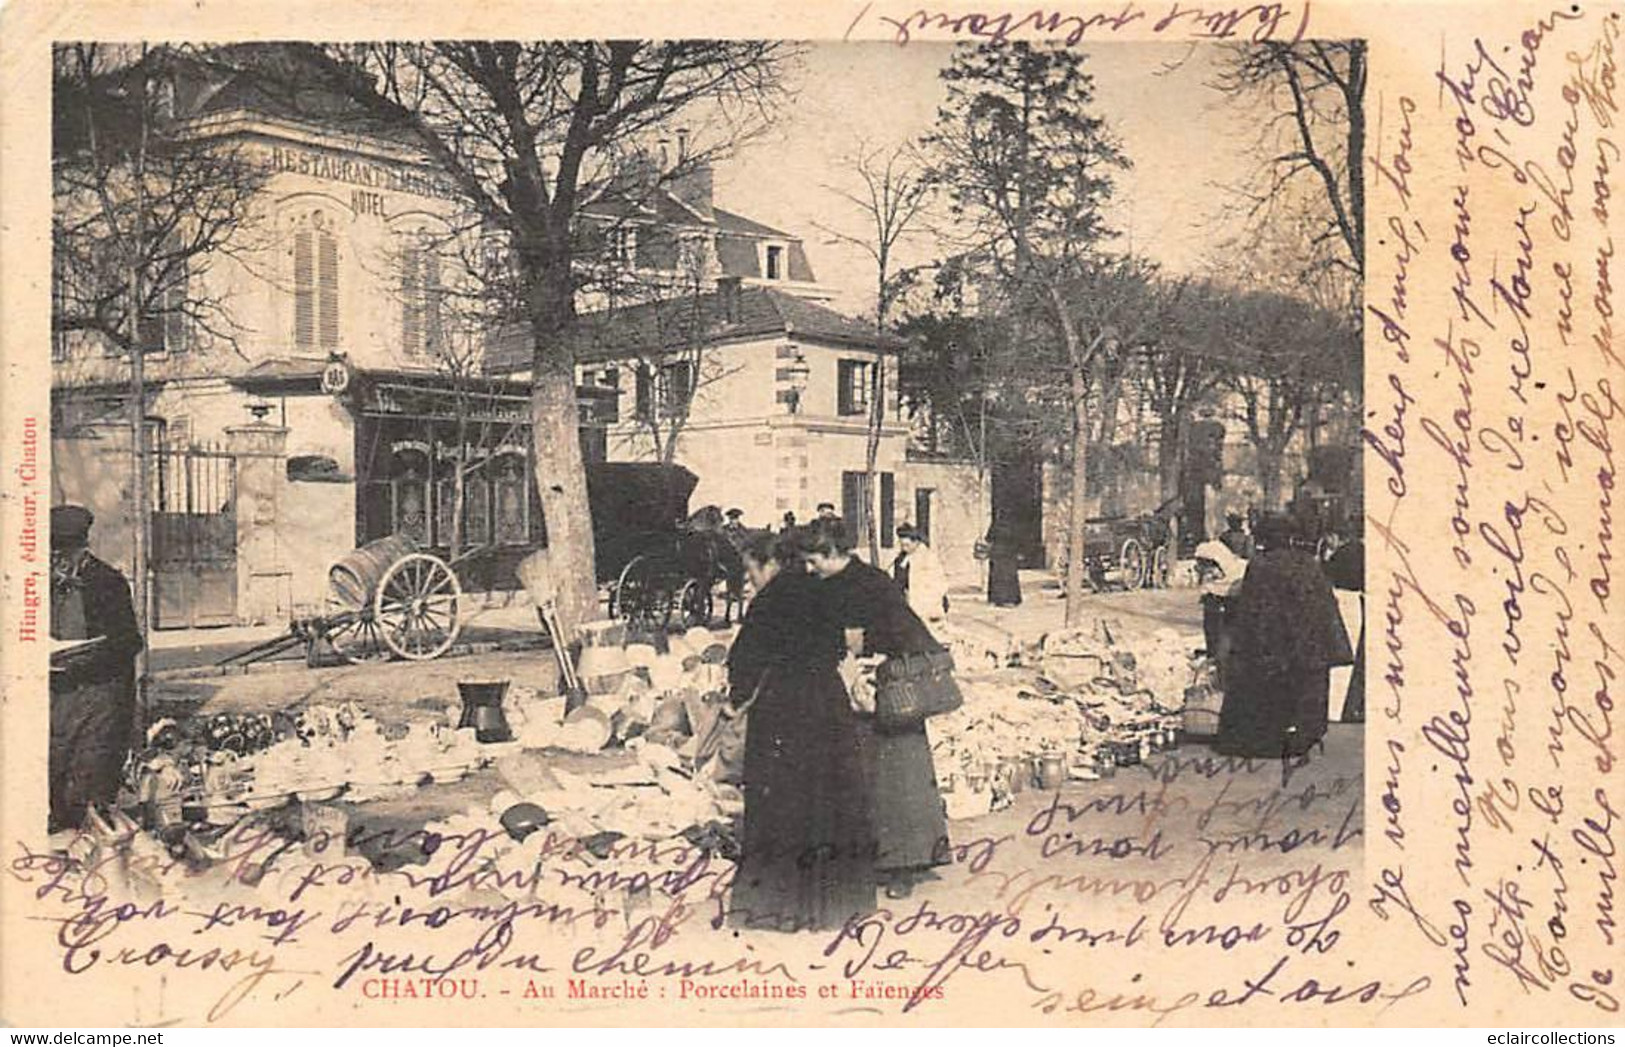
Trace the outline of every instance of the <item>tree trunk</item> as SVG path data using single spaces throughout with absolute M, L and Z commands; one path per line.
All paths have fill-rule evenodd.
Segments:
M 1180 494 L 1181 447 L 1185 420 L 1182 413 L 1175 412 L 1163 418 L 1158 443 L 1158 470 L 1161 501 L 1165 503 Z
M 569 329 L 552 314 L 552 324 L 539 323 L 533 308 L 534 366 L 531 414 L 536 479 L 547 531 L 549 563 L 556 589 L 559 620 L 567 637 L 573 637 L 580 623 L 598 618 L 594 541 L 579 434 L 579 412 L 572 354 L 565 339 Z
M 1086 492 L 1089 431 L 1087 413 L 1087 381 L 1080 368 L 1074 367 L 1071 376 L 1071 395 L 1073 415 L 1073 435 L 1066 591 L 1065 625 L 1072 626 L 1080 615 L 1087 570 L 1085 559 L 1085 545 L 1087 524 Z
M 1102 386 L 1101 415 L 1099 422 L 1099 439 L 1104 451 L 1101 467 L 1097 470 L 1100 479 L 1099 486 L 1104 515 L 1121 512 L 1122 507 L 1115 487 L 1116 471 L 1112 452 L 1115 421 L 1121 394 L 1119 375 L 1114 367 L 1108 366 Z
M 1280 509 L 1282 455 L 1274 450 L 1261 446 L 1257 450 L 1257 471 L 1261 487 L 1264 506 L 1267 511 L 1276 511 Z

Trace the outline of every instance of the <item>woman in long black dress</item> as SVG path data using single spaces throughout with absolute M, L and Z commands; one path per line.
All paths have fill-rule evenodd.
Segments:
M 1262 758 L 1300 756 L 1323 737 L 1327 729 L 1330 667 L 1349 664 L 1353 656 L 1332 589 L 1313 554 L 1292 545 L 1293 525 L 1285 516 L 1271 516 L 1261 521 L 1256 536 L 1261 552 L 1250 561 L 1238 591 L 1228 602 L 1227 624 L 1232 642 L 1232 661 L 1225 675 L 1225 698 L 1214 748 L 1224 754 Z
M 888 897 L 902 898 L 911 893 L 914 883 L 947 859 L 947 828 L 944 808 L 936 780 L 930 746 L 924 723 L 884 732 L 866 718 L 861 734 L 871 786 L 878 853 L 876 866 L 886 880 Z M 801 548 L 809 566 L 827 589 L 840 627 L 862 632 L 861 654 L 868 656 L 902 657 L 944 650 L 909 606 L 907 596 L 885 572 L 851 556 L 851 539 L 840 520 L 821 520 L 809 525 Z
M 874 842 L 867 782 L 857 738 L 858 723 L 837 668 L 844 654 L 844 638 L 818 582 L 807 574 L 775 535 L 758 534 L 745 546 L 742 556 L 755 593 L 729 657 L 730 686 L 737 702 L 749 701 L 743 774 L 745 801 L 740 862 L 733 885 L 729 916 L 734 925 L 788 931 L 837 928 L 854 914 L 870 912 L 875 904 Z
M 993 606 L 1008 607 L 1020 605 L 1022 601 L 1019 577 L 1019 550 L 1015 535 L 1008 525 L 1002 522 L 995 522 L 986 538 L 989 552 L 988 600 Z

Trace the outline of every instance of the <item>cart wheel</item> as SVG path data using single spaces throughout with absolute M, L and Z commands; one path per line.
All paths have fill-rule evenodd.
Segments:
M 1171 579 L 1168 546 L 1164 544 L 1157 547 L 1152 558 L 1150 585 L 1155 588 L 1165 589 L 1169 587 Z
M 1145 585 L 1147 580 L 1147 559 L 1145 549 L 1137 538 L 1129 538 L 1124 541 L 1119 554 L 1119 569 L 1122 583 L 1125 589 L 1132 590 L 1138 589 Z
M 324 603 L 322 617 L 326 624 L 320 639 L 325 640 L 342 659 L 352 664 L 386 661 L 392 656 L 363 583 L 348 569 L 336 567 L 329 573 L 329 587 Z
M 410 660 L 428 660 L 443 654 L 454 643 L 460 628 L 458 613 L 462 593 L 456 575 L 445 562 L 430 554 L 413 553 L 398 560 L 386 571 L 379 584 L 374 603 L 376 617 L 385 642 L 400 657 Z
M 649 564 L 646 556 L 639 554 L 631 559 L 623 568 L 611 592 L 608 616 L 629 621 L 651 618 L 649 575 Z
M 681 588 L 673 598 L 672 603 L 681 625 L 685 628 L 708 625 L 712 617 L 713 609 L 713 595 L 707 585 L 695 579 L 689 579 Z

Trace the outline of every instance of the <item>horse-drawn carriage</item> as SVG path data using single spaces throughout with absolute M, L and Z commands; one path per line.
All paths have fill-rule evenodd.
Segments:
M 704 625 L 715 616 L 717 596 L 732 600 L 742 591 L 743 565 L 738 552 L 720 529 L 721 515 L 713 506 L 691 516 L 687 506 L 698 477 L 680 466 L 654 463 L 596 463 L 588 467 L 588 489 L 596 549 L 596 579 L 607 593 L 610 616 L 650 627 Z M 377 539 L 349 552 L 330 567 L 323 607 L 294 617 L 286 634 L 226 658 L 222 664 L 248 664 L 303 645 L 312 665 L 333 656 L 352 664 L 398 659 L 427 660 L 441 656 L 455 644 L 468 610 L 456 569 L 457 565 L 486 551 L 477 547 L 452 560 L 444 558 L 402 534 Z
M 743 564 L 738 551 L 721 528 L 722 514 L 712 505 L 690 515 L 688 502 L 699 478 L 681 466 L 652 463 L 597 463 L 588 469 L 588 487 L 592 513 L 598 583 L 607 590 L 609 616 L 653 627 L 704 625 L 715 616 L 717 599 L 734 599 L 742 588 Z
M 1173 552 L 1169 545 L 1173 533 L 1162 511 L 1145 514 L 1098 517 L 1086 520 L 1085 555 L 1087 574 L 1092 588 L 1101 591 L 1115 585 L 1127 590 L 1167 587 L 1169 580 Z

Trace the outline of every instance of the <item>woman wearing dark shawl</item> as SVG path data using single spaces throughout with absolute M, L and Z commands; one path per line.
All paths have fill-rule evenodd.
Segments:
M 1261 521 L 1256 537 L 1262 551 L 1250 561 L 1238 592 L 1230 599 L 1227 623 L 1233 645 L 1231 664 L 1225 674 L 1226 692 L 1214 749 L 1229 755 L 1263 758 L 1301 756 L 1323 738 L 1327 728 L 1329 668 L 1351 663 L 1353 655 L 1330 585 L 1312 553 L 1291 546 L 1292 524 L 1286 517 L 1274 516 Z
M 989 553 L 988 600 L 993 606 L 1008 607 L 1020 605 L 1022 601 L 1019 577 L 1019 549 L 1015 536 L 1009 526 L 997 521 L 986 536 Z
M 825 592 L 775 536 L 758 533 L 742 553 L 755 593 L 729 657 L 730 683 L 736 702 L 750 701 L 743 770 L 745 805 L 740 861 L 733 886 L 728 920 L 738 926 L 789 931 L 837 928 L 853 915 L 872 911 L 875 902 L 874 843 L 867 782 L 857 738 L 858 723 L 837 668 L 845 652 L 841 628 L 829 611 Z
M 923 723 L 884 732 L 867 719 L 860 734 L 871 784 L 878 855 L 876 865 L 886 880 L 888 897 L 904 898 L 931 867 L 947 860 L 947 830 L 945 812 L 935 776 L 929 740 Z M 810 569 L 822 580 L 841 628 L 862 631 L 861 655 L 894 658 L 943 650 L 924 623 L 911 609 L 906 595 L 886 572 L 851 556 L 851 540 L 840 520 L 824 520 L 808 525 L 802 548 Z

